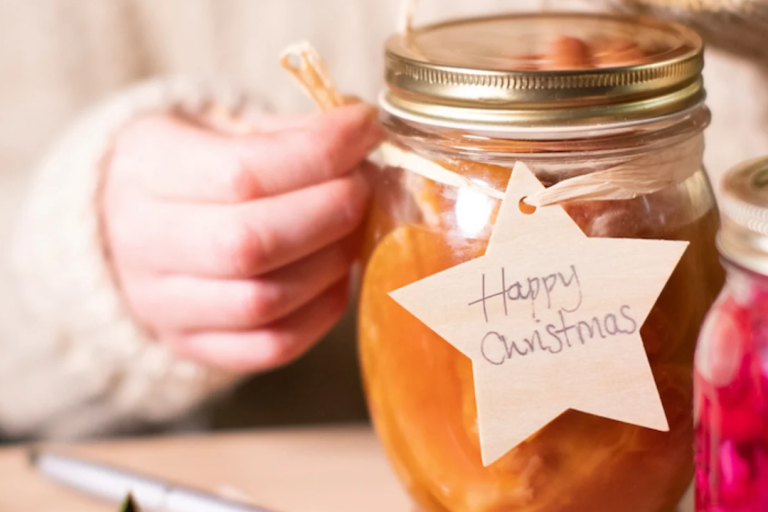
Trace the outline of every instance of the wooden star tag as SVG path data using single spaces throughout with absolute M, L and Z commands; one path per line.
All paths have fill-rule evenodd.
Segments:
M 661 431 L 668 431 L 667 421 L 639 331 L 687 246 L 688 242 L 587 237 L 559 205 L 542 207 L 527 215 L 520 209 L 520 200 L 545 188 L 524 164 L 516 163 L 485 255 L 391 292 L 391 297 L 472 361 L 483 465 L 489 465 L 568 409 L 576 410 Z

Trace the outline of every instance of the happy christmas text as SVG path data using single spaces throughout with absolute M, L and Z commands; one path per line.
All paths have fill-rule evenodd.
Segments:
M 595 338 L 601 339 L 637 333 L 638 326 L 628 305 L 620 305 L 613 310 L 594 316 L 583 316 L 578 313 L 584 301 L 582 286 L 576 266 L 571 264 L 565 271 L 515 280 L 509 279 L 503 266 L 495 276 L 482 274 L 481 287 L 482 294 L 480 298 L 469 302 L 469 307 L 481 309 L 486 323 L 493 322 L 497 324 L 498 316 L 509 317 L 514 311 L 518 313 L 513 320 L 517 323 L 531 323 L 531 334 L 514 339 L 503 332 L 488 331 L 479 343 L 482 356 L 489 364 L 501 365 L 514 357 L 524 356 L 538 352 L 557 354 L 568 348 L 585 344 Z M 520 308 L 514 306 L 526 302 L 526 314 L 519 314 Z

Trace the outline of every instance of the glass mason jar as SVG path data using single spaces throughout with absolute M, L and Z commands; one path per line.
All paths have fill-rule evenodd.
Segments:
M 696 495 L 697 510 L 701 512 L 763 512 L 768 510 L 768 159 L 764 158 L 741 165 L 728 173 L 723 182 L 723 226 L 718 237 L 718 245 L 727 269 L 726 285 L 706 318 L 699 340 L 695 361 Z
M 359 313 L 359 341 L 366 392 L 375 427 L 402 481 L 423 510 L 459 512 L 655 512 L 672 510 L 690 484 L 693 475 L 692 372 L 694 347 L 701 321 L 722 286 L 723 277 L 714 241 L 719 222 L 713 194 L 701 161 L 702 133 L 710 118 L 703 102 L 701 39 L 687 28 L 646 18 L 551 13 L 547 14 L 468 19 L 423 27 L 393 36 L 387 43 L 387 89 L 380 97 L 390 144 L 431 161 L 481 186 L 503 194 L 514 162 L 523 161 L 546 186 L 622 165 L 636 168 L 637 182 L 611 185 L 641 191 L 628 198 L 597 190 L 560 203 L 588 236 L 687 240 L 689 247 L 640 331 L 671 430 L 660 432 L 569 410 L 487 467 L 481 463 L 472 362 L 389 297 L 389 292 L 484 254 L 500 201 L 476 188 L 450 185 L 409 169 L 385 165 L 376 175 L 375 196 L 364 244 L 365 265 Z M 647 176 L 654 185 L 642 191 Z

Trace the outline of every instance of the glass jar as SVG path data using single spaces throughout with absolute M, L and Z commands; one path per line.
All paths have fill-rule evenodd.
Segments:
M 696 489 L 697 512 L 763 512 L 768 510 L 768 159 L 764 158 L 744 164 L 729 172 L 723 180 L 723 203 L 724 223 L 718 238 L 718 245 L 727 269 L 726 285 L 706 318 L 699 340 L 695 361 Z
M 696 34 L 682 27 L 645 18 L 566 14 L 548 14 L 470 19 L 428 26 L 393 36 L 387 44 L 387 88 L 381 99 L 390 144 L 436 163 L 481 187 L 462 187 L 398 167 L 384 167 L 378 172 L 364 246 L 365 263 L 359 311 L 359 342 L 367 396 L 377 431 L 402 481 L 423 510 L 458 512 L 655 512 L 672 510 L 693 477 L 692 372 L 694 346 L 702 319 L 723 284 L 714 240 L 719 221 L 711 188 L 701 162 L 701 135 L 709 120 L 701 85 L 702 45 Z M 663 169 L 678 177 L 627 200 L 589 194 L 560 203 L 588 236 L 689 240 L 690 245 L 640 331 L 671 429 L 659 432 L 569 410 L 486 468 L 481 461 L 471 361 L 387 296 L 389 292 L 484 254 L 500 201 L 482 188 L 504 193 L 513 163 L 523 160 L 546 186 L 622 165 Z

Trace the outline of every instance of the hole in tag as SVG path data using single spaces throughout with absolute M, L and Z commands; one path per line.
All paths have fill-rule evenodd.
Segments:
M 520 199 L 519 204 L 519 209 L 523 214 L 527 215 L 531 215 L 535 212 L 537 208 L 534 206 L 530 205 L 525 202 L 527 196 L 525 196 Z

